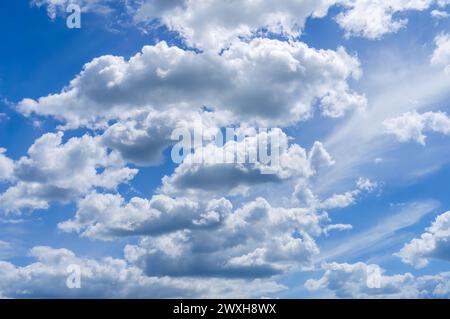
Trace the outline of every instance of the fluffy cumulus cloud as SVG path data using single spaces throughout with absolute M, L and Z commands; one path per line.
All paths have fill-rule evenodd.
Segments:
M 25 99 L 19 103 L 18 108 L 24 114 L 36 113 L 40 115 L 53 116 L 64 121 L 70 128 L 82 125 L 105 125 L 107 120 L 122 118 L 143 110 L 162 110 L 173 109 L 186 111 L 195 111 L 207 106 L 218 112 L 228 112 L 232 114 L 230 121 L 251 121 L 271 126 L 292 124 L 311 115 L 313 105 L 318 102 L 324 115 L 336 117 L 343 115 L 346 110 L 365 106 L 365 98 L 353 92 L 347 83 L 347 79 L 360 76 L 359 61 L 341 48 L 336 51 L 311 49 L 305 43 L 262 39 L 255 39 L 248 43 L 238 41 L 220 55 L 213 53 L 197 53 L 169 46 L 164 42 L 151 46 L 145 46 L 142 51 L 127 61 L 123 57 L 103 56 L 86 64 L 82 72 L 60 93 L 42 97 L 37 100 Z
M 28 155 L 21 158 L 13 164 L 14 183 L 0 196 L 0 209 L 7 212 L 17 212 L 23 209 L 45 209 L 49 207 L 49 202 L 55 201 L 66 202 L 77 198 L 96 188 L 114 190 L 120 184 L 131 180 L 137 172 L 137 170 L 126 167 L 118 154 L 110 151 L 100 145 L 99 138 L 86 135 L 79 138 L 72 138 L 63 143 L 63 133 L 47 133 L 35 141 L 28 151 Z
M 236 38 L 253 36 L 262 30 L 284 35 L 293 38 L 298 37 L 308 17 L 321 17 L 326 16 L 329 8 L 337 5 L 340 11 L 336 18 L 337 23 L 345 30 L 348 36 L 360 36 L 372 39 L 377 39 L 387 34 L 396 32 L 407 24 L 407 19 L 395 17 L 401 13 L 412 10 L 421 11 L 429 9 L 434 3 L 443 8 L 449 1 L 419 0 L 334 0 L 298 1 L 294 0 L 284 1 L 230 1 L 224 2 L 219 0 L 211 1 L 179 0 L 170 1 L 145 0 L 135 2 L 131 13 L 134 17 L 135 22 L 148 23 L 157 20 L 165 25 L 171 30 L 179 32 L 186 40 L 189 45 L 209 49 L 217 49 L 224 48 Z
M 125 119 L 118 121 L 106 129 L 101 136 L 101 143 L 111 149 L 118 151 L 126 162 L 142 166 L 160 165 L 163 161 L 163 151 L 177 142 L 177 136 L 172 136 L 175 129 L 182 130 L 192 137 L 200 132 L 206 136 L 212 136 L 216 135 L 220 127 L 226 124 L 228 120 L 227 115 L 219 112 L 208 112 L 204 111 L 194 112 L 186 112 L 175 110 L 166 111 L 147 111 L 139 112 Z
M 433 132 L 448 135 L 450 134 L 450 118 L 446 113 L 440 112 L 428 112 L 420 114 L 415 111 L 404 114 L 398 117 L 392 118 L 384 121 L 383 124 L 386 133 L 395 135 L 400 142 L 406 142 L 413 141 L 423 145 L 425 145 L 427 136 L 424 134 L 428 132 L 431 133 Z
M 133 117 L 116 123 L 107 128 L 102 136 L 102 140 L 103 144 L 113 149 L 117 150 L 125 161 L 142 166 L 157 165 L 163 163 L 163 151 L 174 142 L 170 139 L 173 129 L 178 126 L 173 117 L 168 114 L 154 114 L 147 112 L 142 112 Z
M 397 255 L 401 258 L 403 262 L 417 267 L 418 268 L 422 268 L 428 265 L 430 259 L 439 259 L 447 261 L 450 261 L 450 212 L 446 212 L 436 218 L 436 219 L 428 229 L 418 238 L 413 239 L 403 247 Z
M 339 3 L 348 9 L 338 15 L 336 19 L 340 26 L 346 31 L 348 36 L 352 35 L 361 36 L 372 39 L 377 39 L 388 33 L 394 33 L 406 25 L 408 19 L 402 18 L 394 18 L 395 15 L 404 11 L 413 10 L 424 10 L 429 8 L 434 1 L 432 0 L 370 0 L 343 0 Z
M 327 215 L 308 208 L 291 208 L 275 207 L 262 198 L 258 198 L 235 209 L 231 202 L 223 198 L 205 201 L 195 201 L 185 198 L 171 198 L 165 195 L 155 195 L 149 200 L 134 198 L 127 203 L 119 195 L 97 194 L 93 193 L 79 202 L 75 218 L 59 224 L 60 229 L 67 232 L 76 232 L 92 239 L 109 240 L 126 236 L 140 236 L 139 244 L 126 246 L 125 257 L 132 264 L 141 269 L 149 276 L 233 278 L 259 278 L 269 277 L 289 271 L 311 269 L 314 257 L 320 252 L 314 238 L 327 231 L 348 229 L 350 225 L 332 225 Z
M 223 146 L 217 146 L 213 143 L 196 149 L 195 152 L 185 157 L 183 163 L 177 167 L 172 175 L 164 177 L 162 191 L 170 194 L 183 192 L 198 191 L 232 193 L 238 191 L 244 191 L 250 186 L 269 183 L 279 183 L 294 178 L 310 179 L 320 167 L 333 165 L 333 160 L 320 142 L 316 142 L 309 152 L 296 144 L 288 146 L 288 136 L 278 128 L 267 132 L 261 132 L 255 135 L 246 137 L 241 141 L 230 141 Z M 261 153 L 270 154 L 265 161 L 262 157 Z M 267 147 L 261 146 L 262 141 L 269 142 Z M 251 156 L 255 158 L 255 162 L 250 161 Z
M 436 66 L 442 67 L 446 70 L 450 70 L 450 34 L 449 34 L 444 33 L 439 35 L 435 38 L 436 48 L 431 58 L 431 63 Z
M 156 20 L 158 20 L 172 30 L 179 32 L 186 40 L 189 45 L 205 49 L 219 50 L 226 47 L 238 37 L 249 37 L 262 29 L 269 32 L 281 34 L 291 37 L 297 37 L 300 33 L 305 21 L 309 16 L 318 17 L 325 16 L 329 7 L 334 1 L 330 0 L 311 0 L 299 1 L 295 0 L 277 1 L 265 1 L 241 0 L 223 1 L 217 0 L 209 1 L 179 0 L 171 1 L 148 0 L 136 2 L 133 13 L 135 22 L 147 23 Z
M 5 155 L 6 151 L 5 149 L 1 148 L 0 149 L 0 182 L 4 182 L 9 180 L 13 177 L 14 165 L 13 161 Z
M 393 275 L 386 275 L 384 269 L 374 264 L 367 264 L 361 262 L 353 264 L 346 264 L 333 263 L 322 265 L 325 272 L 321 278 L 316 280 L 312 279 L 308 280 L 305 284 L 306 288 L 312 291 L 322 291 L 326 293 L 332 293 L 335 297 L 342 298 L 448 298 L 450 295 L 450 285 L 448 284 L 450 277 L 450 273 L 441 273 L 436 275 L 416 277 L 409 273 Z
M 34 247 L 29 254 L 37 261 L 25 266 L 16 266 L 8 262 L 0 262 L 0 296 L 4 298 L 81 298 L 145 298 L 150 295 L 156 298 L 178 298 L 187 296 L 194 298 L 234 297 L 239 296 L 243 298 L 263 296 L 286 288 L 269 280 L 237 280 L 177 278 L 147 276 L 138 268 L 129 264 L 125 260 L 108 257 L 98 260 L 75 256 L 73 252 L 66 249 L 56 249 L 48 247 Z M 80 289 L 68 289 L 67 282 L 74 270 L 68 266 L 75 266 L 80 268 Z
M 450 17 L 450 13 L 446 12 L 447 11 L 437 10 L 432 10 L 431 14 L 432 16 L 433 17 L 437 19 L 444 19 Z
M 145 270 L 147 275 L 199 276 L 238 278 L 269 277 L 290 270 L 310 269 L 312 265 L 312 258 L 319 253 L 319 249 L 313 238 L 322 232 L 321 224 L 329 222 L 326 215 L 320 215 L 309 209 L 287 208 L 274 207 L 262 198 L 257 198 L 230 213 L 229 209 L 221 211 L 215 210 L 206 211 L 196 218 L 190 227 L 158 236 L 144 236 L 138 245 L 127 246 L 125 250 L 127 260 Z
M 78 208 L 75 219 L 58 224 L 60 229 L 67 232 L 77 232 L 84 236 L 94 239 L 112 239 L 122 236 L 151 235 L 155 236 L 189 228 L 209 227 L 221 222 L 225 216 L 229 215 L 232 208 L 231 202 L 225 199 L 214 200 L 204 204 L 185 198 L 172 198 L 165 195 L 155 195 L 149 200 L 136 197 L 131 199 L 127 204 L 120 195 L 92 193 L 78 202 Z

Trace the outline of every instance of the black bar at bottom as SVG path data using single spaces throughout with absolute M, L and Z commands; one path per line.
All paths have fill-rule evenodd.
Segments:
M 166 319 L 190 319 L 230 318 L 243 319 L 249 318 L 268 319 L 282 318 L 284 319 L 322 316 L 326 314 L 353 316 L 360 318 L 369 315 L 386 316 L 387 309 L 396 308 L 402 313 L 403 317 L 408 314 L 416 314 L 423 309 L 429 314 L 449 309 L 450 300 L 279 300 L 275 300 L 4 300 L 0 301 L 0 308 L 2 312 L 7 309 L 17 316 L 24 312 L 41 313 L 58 315 L 58 318 L 70 316 L 70 317 L 79 316 L 83 318 L 94 315 L 114 314 L 114 317 L 123 317 L 127 319 L 135 317 Z

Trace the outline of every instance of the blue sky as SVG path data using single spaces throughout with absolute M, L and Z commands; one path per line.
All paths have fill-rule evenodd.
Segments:
M 3 42 L 0 62 L 0 297 L 87 297 L 156 298 L 160 297 L 409 298 L 448 298 L 450 294 L 449 276 L 450 245 L 449 155 L 450 119 L 447 115 L 450 102 L 450 9 L 448 1 L 368 1 L 288 1 L 284 4 L 267 0 L 255 5 L 245 1 L 236 3 L 144 0 L 125 3 L 102 0 L 64 1 L 21 1 L 3 1 L 0 5 L 0 31 Z M 280 128 L 290 147 L 283 151 L 286 161 L 272 180 L 252 166 L 175 164 L 171 158 L 170 132 L 181 125 L 192 131 L 199 125 L 212 131 L 230 127 Z M 65 7 L 72 2 L 81 6 L 81 29 L 67 28 Z M 66 288 L 67 266 L 73 264 L 81 266 L 81 289 Z M 119 287 L 108 294 L 103 287 Z M 229 12 L 239 12 L 232 20 Z

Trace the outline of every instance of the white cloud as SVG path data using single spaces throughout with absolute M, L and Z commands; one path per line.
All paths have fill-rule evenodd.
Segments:
M 194 137 L 194 132 L 202 132 L 207 136 L 211 136 L 215 135 L 221 126 L 228 122 L 227 115 L 214 112 L 181 112 L 177 110 L 142 112 L 134 115 L 127 119 L 122 120 L 108 127 L 102 135 L 101 139 L 102 143 L 112 149 L 118 151 L 126 162 L 143 166 L 160 165 L 163 161 L 163 151 L 176 142 L 171 136 L 175 128 L 186 130 Z
M 56 249 L 48 247 L 34 247 L 29 254 L 38 261 L 24 266 L 16 266 L 7 262 L 0 262 L 0 296 L 8 298 L 126 298 L 177 298 L 184 297 L 199 298 L 240 297 L 244 298 L 258 297 L 285 289 L 285 287 L 269 280 L 249 280 L 185 278 L 149 277 L 143 274 L 142 270 L 129 264 L 124 260 L 107 257 L 100 260 L 78 257 L 73 252 L 66 249 Z M 70 273 L 66 271 L 69 265 L 78 265 L 81 269 L 81 289 L 69 289 L 66 285 L 66 281 Z
M 293 195 L 294 195 L 294 199 L 298 201 L 300 205 L 305 205 L 317 208 L 318 209 L 327 209 L 344 208 L 356 203 L 357 197 L 361 195 L 365 192 L 369 193 L 374 191 L 378 187 L 378 183 L 370 181 L 369 179 L 359 178 L 356 183 L 356 189 L 346 192 L 342 194 L 334 194 L 324 200 L 320 200 L 312 191 L 309 185 L 304 181 L 306 180 L 301 180 L 296 186 Z
M 148 0 L 139 2 L 132 13 L 136 22 L 149 22 L 158 19 L 170 29 L 179 32 L 186 40 L 189 45 L 205 49 L 219 50 L 227 46 L 239 37 L 249 37 L 255 35 L 257 31 L 263 28 L 275 33 L 294 38 L 299 36 L 308 17 L 324 17 L 331 6 L 338 5 L 341 10 L 336 19 L 341 28 L 345 30 L 348 36 L 360 36 L 372 39 L 378 39 L 387 34 L 396 32 L 407 24 L 407 18 L 396 18 L 397 14 L 413 10 L 420 11 L 429 9 L 435 2 L 443 8 L 449 2 L 438 0 L 328 0 L 306 1 L 254 1 L 250 0 L 225 2 L 218 0 L 212 1 L 178 0 L 163 4 L 163 1 Z
M 316 170 L 323 166 L 330 166 L 334 164 L 331 157 L 320 142 L 316 142 L 310 152 L 295 144 L 288 146 L 288 137 L 279 129 L 274 129 L 268 132 L 263 132 L 247 137 L 240 142 L 230 141 L 222 147 L 218 147 L 212 143 L 200 148 L 196 149 L 194 153 L 187 156 L 181 165 L 177 167 L 172 175 L 164 177 L 162 191 L 171 194 L 182 192 L 183 193 L 202 191 L 228 194 L 236 192 L 243 192 L 248 188 L 259 184 L 272 183 L 280 183 L 295 177 L 307 179 L 316 174 Z M 244 159 L 252 153 L 257 155 L 261 148 L 258 141 L 263 139 L 272 143 L 279 137 L 279 147 L 271 143 L 271 148 L 279 150 L 279 163 L 265 163 L 260 160 L 256 163 L 243 163 L 227 162 L 223 154 L 235 151 L 236 157 Z M 203 154 L 203 160 L 199 165 L 196 159 Z
M 199 1 L 195 0 L 128 0 L 122 8 L 131 19 L 133 23 L 150 30 L 156 25 L 164 25 L 170 30 L 178 32 L 185 40 L 188 45 L 199 48 L 218 52 L 240 38 L 249 38 L 269 32 L 295 39 L 301 34 L 305 23 L 308 18 L 324 18 L 332 6 L 339 6 L 341 11 L 336 18 L 338 23 L 346 32 L 347 36 L 360 36 L 372 39 L 378 39 L 387 34 L 396 32 L 407 24 L 408 20 L 404 18 L 399 18 L 395 15 L 414 10 L 421 11 L 429 9 L 435 4 L 442 8 L 448 4 L 448 0 L 306 0 L 302 1 L 292 0 L 279 1 L 273 0 L 234 0 L 225 2 L 220 0 Z M 33 4 L 39 6 L 46 5 L 49 16 L 53 18 L 60 12 L 64 12 L 68 3 L 78 2 L 85 11 L 107 14 L 114 10 L 109 0 L 32 0 Z
M 146 235 L 155 236 L 180 230 L 192 228 L 203 228 L 218 225 L 230 212 L 233 205 L 226 199 L 211 200 L 206 204 L 198 203 L 186 198 L 173 198 L 163 195 L 155 195 L 149 200 L 138 198 L 132 198 L 128 203 L 119 195 L 93 193 L 78 202 L 78 209 L 74 219 L 58 224 L 59 229 L 68 232 L 77 232 L 84 236 L 94 239 L 112 239 L 123 236 L 131 236 Z
M 127 260 L 143 268 L 148 275 L 191 276 L 257 278 L 269 277 L 289 271 L 310 269 L 312 257 L 318 254 L 319 250 L 313 238 L 321 234 L 321 221 L 325 222 L 329 219 L 324 215 L 318 215 L 307 209 L 273 207 L 264 199 L 258 197 L 255 201 L 247 203 L 232 213 L 222 217 L 207 213 L 202 216 L 207 222 L 211 219 L 212 223 L 189 228 L 158 236 L 150 236 L 142 237 L 139 245 L 129 246 L 125 249 Z
M 435 38 L 435 40 L 436 48 L 431 58 L 431 64 L 436 66 L 440 66 L 446 70 L 450 70 L 450 34 L 447 34 L 443 33 L 439 35 Z
M 249 37 L 262 28 L 274 33 L 281 34 L 294 38 L 300 35 L 305 21 L 309 16 L 322 17 L 326 15 L 329 7 L 334 1 L 330 0 L 312 0 L 298 1 L 294 0 L 274 1 L 233 0 L 229 1 L 214 0 L 210 1 L 182 0 L 168 1 L 149 0 L 138 2 L 138 6 L 134 6 L 134 18 L 135 22 L 149 23 L 157 18 L 170 29 L 178 32 L 185 38 L 188 45 L 204 49 L 210 49 L 217 51 L 228 46 L 239 37 Z
M 413 239 L 403 247 L 397 255 L 401 258 L 404 263 L 410 264 L 415 266 L 418 268 L 422 268 L 428 265 L 430 259 L 440 259 L 450 261 L 450 212 L 446 212 L 445 214 L 439 215 L 429 228 L 418 238 Z
M 88 195 L 77 203 L 78 207 L 75 217 L 59 225 L 60 229 L 94 239 L 112 239 L 123 236 L 142 236 L 139 244 L 126 247 L 126 260 L 106 259 L 102 262 L 78 258 L 68 250 L 34 249 L 39 262 L 24 268 L 0 262 L 0 295 L 52 296 L 54 284 L 63 284 L 63 267 L 54 266 L 62 260 L 86 263 L 89 272 L 99 272 L 87 277 L 88 289 L 83 295 L 105 295 L 107 285 L 114 281 L 118 288 L 112 296 L 208 296 L 224 293 L 218 285 L 226 286 L 231 296 L 251 294 L 251 289 L 271 292 L 281 288 L 270 281 L 234 280 L 228 278 L 268 277 L 287 271 L 310 269 L 320 252 L 314 237 L 336 230 L 349 230 L 351 225 L 322 225 L 329 222 L 327 214 L 317 214 L 316 210 L 350 206 L 363 191 L 372 191 L 375 186 L 370 180 L 359 180 L 355 190 L 318 200 L 310 188 L 309 180 L 320 167 L 332 165 L 335 161 L 319 142 L 309 152 L 295 144 L 284 150 L 285 161 L 274 175 L 263 176 L 256 166 L 192 165 L 184 163 L 169 177 L 164 178 L 163 195 L 154 195 L 150 200 L 135 197 L 128 202 L 119 194 L 101 194 L 97 188 L 115 189 L 119 184 L 131 180 L 137 171 L 124 167 L 124 161 L 140 165 L 155 165 L 161 163 L 163 150 L 171 144 L 169 134 L 182 120 L 189 129 L 203 121 L 208 114 L 219 119 L 212 119 L 207 128 L 216 129 L 218 125 L 240 123 L 269 126 L 288 126 L 313 116 L 315 104 L 325 117 L 342 117 L 347 111 L 366 107 L 366 98 L 351 91 L 347 80 L 351 77 L 358 78 L 361 72 L 358 59 L 341 48 L 335 50 L 315 50 L 300 42 L 254 39 L 247 42 L 235 40 L 238 35 L 250 35 L 262 25 L 291 37 L 298 35 L 307 16 L 323 15 L 334 1 L 240 2 L 241 11 L 229 17 L 230 3 L 173 0 L 163 1 L 135 1 L 142 5 L 135 17 L 147 19 L 149 10 L 154 10 L 150 17 L 161 18 L 171 29 L 179 31 L 190 44 L 212 50 L 199 53 L 168 47 L 165 43 L 144 47 L 141 53 L 126 61 L 123 57 L 103 56 L 88 63 L 80 74 L 59 93 L 34 100 L 26 99 L 19 103 L 18 109 L 28 116 L 33 113 L 58 118 L 69 128 L 84 126 L 104 129 L 101 136 L 76 138 L 63 143 L 60 134 L 46 135 L 36 142 L 52 137 L 55 142 L 17 161 L 6 179 L 16 176 L 18 182 L 0 197 L 0 205 L 11 211 L 27 208 L 47 208 L 50 201 L 73 199 Z M 336 19 L 349 34 L 375 38 L 400 29 L 407 22 L 394 16 L 406 10 L 424 10 L 432 1 L 417 0 L 401 1 L 347 1 L 343 13 Z M 281 208 L 260 197 L 235 209 L 227 199 L 208 196 L 200 201 L 191 198 L 166 196 L 185 194 L 187 189 L 201 189 L 219 194 L 262 183 L 283 181 L 302 178 L 297 196 L 306 199 L 307 208 Z M 448 117 L 444 114 L 429 112 L 418 127 L 415 121 L 391 119 L 391 132 L 399 137 L 425 143 L 425 131 L 447 132 Z M 393 218 L 354 238 L 358 246 L 369 246 L 421 217 L 428 208 L 418 205 L 418 212 L 405 221 Z M 359 286 L 362 269 L 382 270 L 377 266 L 335 264 L 327 270 L 349 273 L 350 279 L 336 293 L 341 296 L 350 295 L 350 289 L 363 296 L 378 295 Z M 412 287 L 411 295 L 417 292 L 413 276 L 406 275 L 384 276 L 381 295 L 398 296 L 404 293 L 400 286 Z M 345 140 L 346 147 L 357 141 L 356 153 L 363 151 L 364 130 L 353 130 Z M 326 279 L 308 282 L 311 289 L 342 286 L 337 274 L 338 283 Z M 439 281 L 441 296 L 447 291 L 439 274 L 432 280 Z M 350 246 L 337 247 L 336 254 L 358 249 Z M 260 14 L 249 11 L 257 3 Z M 360 157 L 347 149 L 346 153 L 354 159 Z M 0 150 L 0 180 L 2 176 L 2 155 Z M 38 285 L 35 280 L 41 273 L 43 280 Z M 77 158 L 89 158 L 88 163 L 81 163 Z M 226 50 L 217 55 L 218 49 L 229 45 Z M 192 276 L 215 278 L 193 280 Z M 201 113 L 202 106 L 212 110 Z M 371 124 L 376 120 L 368 115 Z M 183 1 L 185 8 L 177 8 Z M 228 277 L 227 282 L 217 277 Z
M 269 127 L 289 125 L 311 116 L 314 104 L 318 102 L 326 116 L 341 116 L 344 110 L 365 106 L 365 98 L 353 92 L 345 81 L 351 77 L 360 77 L 359 59 L 350 55 L 341 47 L 337 51 L 325 50 L 315 50 L 300 42 L 287 42 L 265 39 L 255 39 L 248 43 L 236 42 L 220 55 L 213 53 L 196 53 L 169 46 L 163 42 L 153 46 L 145 46 L 141 52 L 127 61 L 123 57 L 104 56 L 87 63 L 82 71 L 61 93 L 42 97 L 37 100 L 25 99 L 18 104 L 18 110 L 27 115 L 34 113 L 46 116 L 52 116 L 62 120 L 72 129 L 81 125 L 106 126 L 107 120 L 132 116 L 142 110 L 176 110 L 180 112 L 198 112 L 204 105 L 220 112 L 229 112 L 233 115 L 229 121 L 240 122 L 247 121 Z
M 432 16 L 433 17 L 439 19 L 444 19 L 450 17 L 450 14 L 448 12 L 440 10 L 432 10 L 431 14 Z
M 305 284 L 306 288 L 312 291 L 324 290 L 332 292 L 337 298 L 448 298 L 450 295 L 450 287 L 448 283 L 450 279 L 450 273 L 442 273 L 431 276 L 427 276 L 415 277 L 409 273 L 393 275 L 385 275 L 384 270 L 377 265 L 359 262 L 354 264 L 347 264 L 331 263 L 322 265 L 325 272 L 323 276 L 317 280 L 308 280 Z
M 395 135 L 400 142 L 414 141 L 425 146 L 426 138 L 425 132 L 435 132 L 450 135 L 450 119 L 446 113 L 440 112 L 428 112 L 420 114 L 415 111 L 404 114 L 398 117 L 392 118 L 384 121 L 383 124 L 386 133 Z
M 339 25 L 346 31 L 348 36 L 360 36 L 372 39 L 378 39 L 387 34 L 396 32 L 407 24 L 407 19 L 395 18 L 394 16 L 399 13 L 410 10 L 418 10 L 420 11 L 428 9 L 433 2 L 433 0 L 345 0 L 337 1 L 348 9 L 338 15 L 336 19 Z
M 28 156 L 24 156 L 14 163 L 14 177 L 17 182 L 0 195 L 0 208 L 7 212 L 17 212 L 23 209 L 48 209 L 49 202 L 56 201 L 64 202 L 76 199 L 95 188 L 101 188 L 113 190 L 120 184 L 131 180 L 138 171 L 125 167 L 119 155 L 109 151 L 99 143 L 99 137 L 84 136 L 79 138 L 72 138 L 63 144 L 63 133 L 47 133 L 35 141 L 28 151 Z
M 353 226 L 349 224 L 333 224 L 335 225 L 330 225 L 324 228 L 324 234 L 328 236 L 330 232 L 335 231 L 343 231 L 352 230 L 353 228 Z
M 9 180 L 13 177 L 14 165 L 13 161 L 5 155 L 6 149 L 0 148 L 0 182 L 8 181 Z
M 74 219 L 59 224 L 59 228 L 68 232 L 77 232 L 92 239 L 109 240 L 127 236 L 140 236 L 139 245 L 129 245 L 125 250 L 126 260 L 144 270 L 149 276 L 236 278 L 264 278 L 290 271 L 311 269 L 312 265 L 312 258 L 320 252 L 314 238 L 322 234 L 324 226 L 327 231 L 348 229 L 350 225 L 331 225 L 327 214 L 317 214 L 313 208 L 291 208 L 273 207 L 263 197 L 247 203 L 235 210 L 229 201 L 223 198 L 199 201 L 183 198 L 171 198 L 164 195 L 154 195 L 151 200 L 133 198 L 127 203 L 118 195 L 104 195 L 95 193 L 78 202 L 78 210 Z

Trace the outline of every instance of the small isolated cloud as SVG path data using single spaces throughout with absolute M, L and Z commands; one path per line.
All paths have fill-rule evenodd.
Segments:
M 275 294 L 287 288 L 277 282 L 301 272 L 309 276 L 322 261 L 321 278 L 308 280 L 305 288 L 345 298 L 401 297 L 405 298 L 450 297 L 450 272 L 421 277 L 408 273 L 391 275 L 375 264 L 328 263 L 386 248 L 439 205 L 434 200 L 413 201 L 398 212 L 380 212 L 366 229 L 354 230 L 355 214 L 334 225 L 327 210 L 345 209 L 379 188 L 376 182 L 358 176 L 375 176 L 373 163 L 383 163 L 385 175 L 396 154 L 387 154 L 390 138 L 378 139 L 382 119 L 384 131 L 402 142 L 412 141 L 425 145 L 427 136 L 435 132 L 450 136 L 450 117 L 444 112 L 403 112 L 424 107 L 419 101 L 443 95 L 450 63 L 450 36 L 445 32 L 435 38 L 436 47 L 427 65 L 397 64 L 391 57 L 376 65 L 370 55 L 345 50 L 345 39 L 322 39 L 319 49 L 301 41 L 307 19 L 327 17 L 330 7 L 336 15 L 323 22 L 336 21 L 346 36 L 379 40 L 406 27 L 409 11 L 425 11 L 427 19 L 448 17 L 444 9 L 450 0 L 143 0 L 30 0 L 34 6 L 45 8 L 52 20 L 64 15 L 68 4 L 79 4 L 83 12 L 106 15 L 106 22 L 117 13 L 117 24 L 136 27 L 154 37 L 163 33 L 168 42 L 156 40 L 131 56 L 103 55 L 89 61 L 59 90 L 24 98 L 10 107 L 50 131 L 35 140 L 25 155 L 13 153 L 19 148 L 0 149 L 0 210 L 6 217 L 0 220 L 4 228 L 23 228 L 13 224 L 28 220 L 26 210 L 48 209 L 56 203 L 66 217 L 58 223 L 58 231 L 93 241 L 109 241 L 97 245 L 124 247 L 123 257 L 86 257 L 64 248 L 34 247 L 30 253 L 31 263 L 0 262 L 0 297 L 166 298 L 259 297 Z M 449 260 L 449 213 L 444 214 L 398 253 L 404 262 L 422 268 L 433 258 Z M 192 133 L 193 153 L 174 164 L 163 163 L 168 150 L 176 141 L 171 138 L 176 128 Z M 197 144 L 194 132 L 201 130 L 208 137 L 231 127 L 244 131 L 254 128 L 277 128 L 218 146 L 212 138 Z M 248 150 L 260 150 L 259 139 L 271 140 L 274 133 L 281 135 L 279 163 L 247 160 Z M 81 290 L 66 288 L 67 266 L 74 264 L 81 266 Z M 139 173 L 138 166 L 142 173 L 129 188 L 148 195 L 149 187 L 157 187 L 148 197 L 129 196 L 123 192 Z M 364 84 L 359 86 L 374 100 L 369 104 L 364 93 L 355 91 L 353 86 L 362 76 L 362 66 L 368 66 Z M 371 52 L 387 52 L 383 42 L 371 43 Z M 46 116 L 61 125 L 51 128 L 40 124 Z M 350 232 L 334 241 L 320 245 L 344 230 Z M 10 250 L 13 245 L 0 240 L 0 250 Z M 311 143 L 305 148 L 288 136 L 288 132 L 300 141 Z M 222 156 L 234 152 L 231 163 Z M 302 122 L 322 116 L 306 126 Z M 33 233 L 24 238 L 33 243 Z M 307 38 L 324 35 L 312 32 Z M 410 170 L 405 166 L 392 169 Z
M 378 187 L 378 183 L 370 181 L 369 179 L 359 178 L 356 183 L 356 189 L 346 192 L 342 194 L 334 194 L 329 197 L 325 199 L 321 200 L 315 195 L 309 187 L 305 180 L 301 180 L 296 186 L 293 194 L 295 199 L 301 204 L 308 206 L 314 207 L 320 209 L 329 209 L 344 208 L 349 206 L 355 203 L 358 197 L 364 193 L 364 192 L 369 193 L 374 191 Z
M 419 1 L 403 0 L 392 1 L 388 0 L 375 1 L 371 0 L 346 0 L 286 1 L 267 0 L 262 3 L 249 0 L 225 2 L 218 0 L 204 2 L 192 0 L 158 1 L 148 0 L 139 3 L 130 10 L 135 22 L 142 23 L 153 21 L 157 19 L 171 30 L 179 32 L 189 45 L 205 49 L 219 50 L 226 47 L 238 37 L 250 37 L 258 33 L 262 29 L 288 37 L 295 38 L 299 36 L 308 17 L 326 17 L 329 8 L 335 5 L 339 6 L 341 10 L 336 19 L 340 27 L 344 29 L 348 36 L 359 36 L 371 39 L 378 39 L 387 34 L 396 32 L 407 24 L 408 20 L 404 18 L 398 18 L 397 14 L 409 11 L 423 11 L 429 9 L 435 2 L 441 7 L 447 5 L 446 1 L 423 0 Z
M 433 17 L 439 19 L 444 19 L 450 17 L 450 13 L 446 12 L 447 11 L 437 10 L 432 10 L 431 14 L 432 16 Z
M 179 32 L 188 45 L 207 50 L 213 50 L 218 52 L 239 38 L 250 37 L 262 29 L 272 33 L 281 34 L 290 38 L 295 38 L 299 36 L 306 20 L 309 16 L 322 17 L 326 15 L 331 1 L 327 0 L 304 1 L 288 0 L 283 1 L 269 0 L 258 2 L 250 0 L 240 0 L 224 1 L 218 0 L 206 1 L 184 0 L 161 1 L 157 0 L 148 0 L 139 2 L 137 6 L 132 6 L 130 12 L 133 16 L 135 23 L 146 24 L 157 19 L 161 23 L 173 31 Z
M 345 31 L 347 36 L 357 36 L 372 39 L 379 39 L 386 34 L 394 33 L 407 25 L 408 20 L 397 15 L 410 11 L 423 11 L 429 9 L 435 4 L 440 8 L 444 8 L 449 2 L 445 0 L 422 0 L 418 1 L 404 0 L 381 0 L 377 1 L 369 0 L 324 0 L 306 1 L 286 0 L 282 1 L 272 0 L 257 2 L 250 0 L 234 0 L 225 2 L 220 0 L 201 1 L 191 0 L 137 0 L 125 2 L 121 8 L 124 14 L 132 24 L 151 31 L 156 25 L 162 25 L 179 34 L 189 46 L 217 52 L 228 47 L 237 40 L 244 38 L 249 39 L 255 36 L 268 33 L 280 35 L 291 40 L 297 39 L 302 33 L 307 18 L 322 18 L 327 16 L 329 9 L 334 6 L 339 6 L 341 12 L 337 15 L 336 20 L 340 27 Z M 111 0 L 31 0 L 32 4 L 39 7 L 45 6 L 50 17 L 54 19 L 57 15 L 64 11 L 69 3 L 78 3 L 84 12 L 91 12 L 106 15 L 115 10 Z M 441 17 L 443 11 L 436 9 L 432 11 L 432 16 Z
M 406 142 L 413 141 L 423 145 L 425 145 L 427 136 L 424 134 L 428 132 L 442 133 L 440 134 L 450 135 L 450 118 L 445 112 L 428 112 L 420 114 L 415 111 L 404 114 L 398 117 L 386 120 L 383 123 L 386 133 L 395 135 L 400 142 Z

